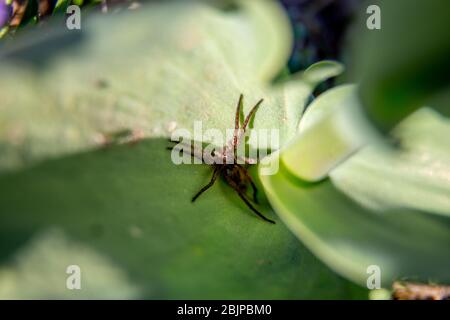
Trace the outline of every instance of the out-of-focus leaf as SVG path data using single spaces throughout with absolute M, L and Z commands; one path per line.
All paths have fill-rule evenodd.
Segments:
M 381 30 L 369 30 L 366 26 L 367 14 L 363 14 L 357 26 L 358 30 L 353 36 L 354 44 L 352 57 L 349 61 L 353 76 L 353 80 L 361 84 L 361 98 L 369 116 L 379 128 L 386 132 L 391 129 L 403 118 L 424 105 L 427 105 L 438 96 L 447 95 L 446 102 L 430 105 L 444 115 L 450 115 L 450 72 L 450 39 L 448 32 L 450 17 L 449 3 L 445 0 L 402 0 L 396 1 L 384 0 L 369 3 L 379 5 L 381 12 Z
M 101 297 L 110 299 L 119 298 L 138 299 L 141 293 L 139 287 L 128 280 L 124 271 L 115 266 L 102 255 L 96 252 L 85 245 L 71 241 L 60 230 L 48 230 L 30 239 L 30 243 L 16 254 L 9 265 L 0 269 L 0 299 L 40 299 L 44 298 L 65 299 L 89 298 L 94 299 Z M 66 283 L 73 284 L 70 278 L 79 275 L 80 290 L 69 290 Z M 74 267 L 77 268 L 74 275 Z
M 450 216 L 450 142 L 448 138 L 450 134 L 450 121 L 430 109 L 421 109 L 403 121 L 391 134 L 397 139 L 401 146 L 400 150 L 383 149 L 379 147 L 368 147 L 344 163 L 331 173 L 331 177 L 335 185 L 346 194 L 366 206 L 381 211 L 402 207 L 412 209 L 419 209 L 431 213 Z
M 72 4 L 76 4 L 71 2 L 73 1 L 67 0 L 58 0 L 55 4 L 53 11 L 53 14 L 62 13 L 66 14 L 67 8 Z
M 109 16 L 83 16 L 81 33 L 63 29 L 58 25 L 47 32 L 43 30 L 6 44 L 0 52 L 1 61 L 0 95 L 3 99 L 0 108 L 0 169 L 17 168 L 48 158 L 88 149 L 100 145 L 104 135 L 125 129 L 145 137 L 168 136 L 174 128 L 185 128 L 192 131 L 194 120 L 202 121 L 203 129 L 216 128 L 223 132 L 232 125 L 235 107 L 240 93 L 245 94 L 245 113 L 261 98 L 265 99 L 254 121 L 254 128 L 280 129 L 280 140 L 282 144 L 294 135 L 306 101 L 317 83 L 338 72 L 330 72 L 330 63 L 323 65 L 326 72 L 320 73 L 321 65 L 314 68 L 315 79 L 303 80 L 301 76 L 289 82 L 271 86 L 269 82 L 285 66 L 291 45 L 291 36 L 288 22 L 282 11 L 274 1 L 239 1 L 239 10 L 222 11 L 199 2 L 166 2 L 152 3 L 135 12 Z M 224 141 L 213 141 L 218 144 Z
M 372 265 L 380 266 L 383 284 L 388 286 L 396 279 L 410 277 L 416 280 L 450 282 L 448 267 L 450 260 L 449 249 L 450 243 L 450 222 L 447 216 L 450 212 L 449 147 L 447 139 L 450 128 L 447 120 L 426 109 L 415 114 L 400 124 L 394 132 L 404 149 L 393 151 L 378 145 L 365 148 L 330 173 L 331 178 L 320 183 L 308 184 L 295 177 L 289 170 L 283 169 L 273 176 L 260 176 L 270 202 L 279 216 L 308 247 L 329 266 L 346 277 L 364 285 L 368 277 L 367 268 Z M 278 161 L 276 152 L 272 161 Z
M 344 71 L 344 67 L 339 63 L 335 61 L 327 60 L 323 60 L 325 61 L 318 62 L 312 65 L 306 69 L 302 76 L 301 80 L 308 82 L 313 86 L 314 86 L 326 79 L 336 76 L 340 74 Z

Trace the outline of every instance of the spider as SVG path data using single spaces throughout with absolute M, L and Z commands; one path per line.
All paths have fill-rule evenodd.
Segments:
M 210 164 L 213 168 L 213 173 L 210 181 L 194 195 L 191 201 L 193 202 L 203 193 L 213 186 L 220 175 L 230 187 L 234 189 L 243 201 L 257 216 L 270 223 L 275 224 L 275 221 L 267 218 L 253 206 L 246 192 L 249 183 L 253 191 L 253 200 L 257 205 L 257 188 L 247 169 L 244 165 L 251 165 L 257 162 L 253 159 L 237 156 L 237 147 L 244 136 L 247 126 L 264 99 L 259 100 L 249 113 L 240 128 L 240 114 L 243 108 L 243 96 L 241 93 L 237 106 L 235 116 L 235 125 L 233 137 L 220 151 L 214 150 L 212 154 L 213 158 L 220 161 L 215 161 Z M 183 145 L 189 149 L 190 147 L 190 155 L 197 157 L 203 161 L 202 155 L 204 157 L 206 156 L 194 149 L 193 145 L 189 144 L 180 143 L 167 149 L 172 150 L 178 146 Z M 238 158 L 242 164 L 238 163 Z M 175 143 L 180 141 L 171 141 Z M 183 147 L 184 151 L 187 149 Z

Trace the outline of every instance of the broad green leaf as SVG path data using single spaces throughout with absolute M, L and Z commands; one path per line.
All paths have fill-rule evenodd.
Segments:
M 357 150 L 366 144 L 376 140 L 376 134 L 369 123 L 361 112 L 360 105 L 356 96 L 356 90 L 354 85 L 343 85 L 326 91 L 312 102 L 302 118 L 299 128 L 299 133 L 284 150 L 280 159 L 286 169 L 299 178 L 308 181 L 317 181 L 325 178 L 331 170 Z
M 245 113 L 261 98 L 265 99 L 254 121 L 254 128 L 279 129 L 282 145 L 294 135 L 306 101 L 317 83 L 340 72 L 340 67 L 334 67 L 332 62 L 313 67 L 314 77 L 297 76 L 290 82 L 271 85 L 269 81 L 274 78 L 286 63 L 291 45 L 291 34 L 288 21 L 278 4 L 272 1 L 238 1 L 238 10 L 223 11 L 198 1 L 163 1 L 147 5 L 134 12 L 123 12 L 117 15 L 83 15 L 81 32 L 71 31 L 61 28 L 59 24 L 24 35 L 4 44 L 1 50 L 0 77 L 0 170 L 18 168 L 46 159 L 93 148 L 102 144 L 106 135 L 127 131 L 143 137 L 167 137 L 175 128 L 184 128 L 192 132 L 194 121 L 202 121 L 203 129 L 216 128 L 223 132 L 232 126 L 235 108 L 240 92 L 245 95 Z M 224 143 L 214 140 L 215 145 Z M 270 145 L 260 147 L 277 148 Z
M 450 258 L 448 250 L 450 243 L 450 223 L 448 216 L 450 211 L 449 154 L 450 147 L 447 140 L 450 128 L 448 120 L 428 110 L 422 110 L 400 124 L 393 133 L 400 141 L 403 148 L 399 150 L 386 150 L 380 145 L 367 146 L 330 173 L 330 179 L 317 183 L 307 183 L 299 179 L 288 170 L 282 168 L 276 175 L 260 177 L 270 202 L 279 216 L 288 226 L 313 252 L 338 273 L 364 286 L 368 278 L 367 268 L 372 265 L 380 266 L 383 284 L 389 287 L 393 280 L 408 278 L 415 280 L 450 282 L 449 268 Z M 279 153 L 274 153 L 272 161 L 278 161 Z
M 261 194 L 259 209 L 279 222 L 275 225 L 262 221 L 249 210 L 224 182 L 220 181 L 194 203 L 190 201 L 193 194 L 210 179 L 211 171 L 206 165 L 175 165 L 171 163 L 166 139 L 150 139 L 135 145 L 123 145 L 49 161 L 20 172 L 4 174 L 0 179 L 0 261 L 0 284 L 9 282 L 15 297 L 26 296 L 25 288 L 31 286 L 33 292 L 37 291 L 35 279 L 40 279 L 41 293 L 33 298 L 64 297 L 111 297 L 111 291 L 123 286 L 126 290 L 116 293 L 123 298 L 137 295 L 142 298 L 175 299 L 214 298 L 218 299 L 367 298 L 367 291 L 340 278 L 319 262 L 274 215 Z M 60 288 L 52 288 L 56 284 L 65 286 L 65 263 L 79 264 L 83 277 L 87 277 L 85 290 L 67 292 Z M 41 240 L 35 244 L 35 235 L 46 233 L 49 228 L 56 228 L 63 237 L 44 237 L 46 254 L 37 259 L 31 249 L 43 247 Z M 96 273 L 106 271 L 111 278 L 109 288 L 102 277 L 96 280 Z M 65 246 L 71 247 L 66 256 L 59 253 Z M 2 274 L 1 270 L 14 271 L 10 276 Z M 30 263 L 39 263 L 32 273 Z M 24 263 L 14 264 L 25 259 L 27 267 L 23 267 Z M 60 256 L 61 262 L 55 261 L 54 256 Z M 74 253 L 71 259 L 66 259 L 70 252 Z
M 202 120 L 204 128 L 230 129 L 239 93 L 245 93 L 245 112 L 260 98 L 266 98 L 254 121 L 254 127 L 280 129 L 283 144 L 295 134 L 304 105 L 315 85 L 322 80 L 340 72 L 341 66 L 331 62 L 315 66 L 288 82 L 274 85 L 270 82 L 286 63 L 291 43 L 288 20 L 274 1 L 239 1 L 237 10 L 223 11 L 200 2 L 166 2 L 152 3 L 136 12 L 105 16 L 83 16 L 81 34 L 50 26 L 5 44 L 1 50 L 0 107 L 0 217 L 0 284 L 9 284 L 1 296 L 6 298 L 25 297 L 111 297 L 111 291 L 119 292 L 121 298 L 253 298 L 367 298 L 366 291 L 339 277 L 316 259 L 281 223 L 271 225 L 257 218 L 221 180 L 193 204 L 190 199 L 209 179 L 212 171 L 205 165 L 173 165 L 167 150 L 167 138 L 175 128 L 191 129 L 195 120 Z M 86 291 L 68 292 L 54 283 L 64 286 L 65 263 L 78 264 L 87 274 Z M 105 146 L 105 140 L 128 139 L 127 133 L 148 138 L 136 144 Z M 277 220 L 261 193 L 259 210 Z M 40 260 L 35 272 L 31 271 L 41 251 L 49 258 Z M 60 254 L 67 246 L 74 261 L 68 262 L 68 256 Z M 58 230 L 60 236 L 48 235 L 49 230 Z

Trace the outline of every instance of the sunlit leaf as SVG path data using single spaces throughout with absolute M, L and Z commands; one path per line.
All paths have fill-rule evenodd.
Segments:
M 368 277 L 367 268 L 373 264 L 380 267 L 383 284 L 389 287 L 393 280 L 407 278 L 416 280 L 450 282 L 448 267 L 450 259 L 448 252 L 450 244 L 450 222 L 447 216 L 450 212 L 449 153 L 450 147 L 447 140 L 450 128 L 448 120 L 428 110 L 422 110 L 400 124 L 393 133 L 400 140 L 403 150 L 387 150 L 380 145 L 374 145 L 363 149 L 330 173 L 331 178 L 319 183 L 306 183 L 284 168 L 274 176 L 260 175 L 269 200 L 278 215 L 301 240 L 319 257 L 334 270 L 362 285 L 366 283 Z M 279 154 L 275 153 L 271 161 L 278 161 Z
M 288 21 L 277 4 L 271 1 L 241 1 L 238 10 L 225 11 L 197 2 L 162 2 L 150 4 L 135 12 L 124 12 L 120 15 L 84 15 L 81 32 L 67 30 L 58 24 L 46 30 L 40 29 L 4 45 L 0 53 L 1 60 L 0 95 L 2 99 L 0 110 L 0 169 L 18 168 L 48 158 L 88 149 L 102 145 L 105 136 L 118 131 L 128 130 L 139 137 L 167 137 L 175 128 L 184 128 L 192 132 L 194 121 L 202 121 L 203 130 L 215 127 L 223 132 L 232 126 L 235 107 L 240 93 L 245 95 L 245 113 L 261 98 L 265 99 L 255 118 L 254 128 L 280 129 L 280 143 L 284 144 L 294 135 L 306 101 L 317 83 L 340 72 L 339 65 L 331 62 L 314 67 L 309 76 L 296 76 L 292 81 L 271 86 L 270 82 L 286 63 L 291 45 L 291 36 Z M 215 139 L 214 144 L 222 145 L 223 141 Z

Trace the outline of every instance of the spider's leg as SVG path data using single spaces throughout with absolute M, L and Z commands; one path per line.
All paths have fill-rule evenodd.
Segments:
M 235 128 L 233 136 L 233 146 L 234 156 L 236 156 L 237 146 L 238 141 L 239 123 L 240 117 L 240 113 L 243 107 L 243 94 L 241 94 L 237 105 L 235 116 Z
M 214 170 L 212 177 L 209 183 L 202 188 L 192 199 L 191 201 L 194 202 L 201 194 L 207 190 L 213 185 L 217 178 L 220 172 L 219 168 L 217 166 Z
M 261 218 L 266 221 L 270 223 L 275 224 L 275 221 L 272 220 L 267 218 L 256 209 L 253 206 L 246 198 L 245 196 L 233 180 L 231 180 L 228 176 L 224 175 L 225 178 L 229 185 L 237 192 L 239 196 L 250 209 Z
M 257 103 L 251 110 L 245 119 L 242 128 L 245 133 L 245 131 L 247 126 L 250 120 L 257 110 L 263 101 L 265 99 L 260 99 Z
M 257 188 L 252 178 L 248 172 L 245 168 L 239 165 L 238 166 L 243 174 L 244 174 L 246 178 L 250 183 L 252 187 L 253 191 L 253 198 L 254 202 L 258 204 L 257 195 Z
M 254 115 L 261 104 L 264 100 L 265 99 L 260 99 L 256 104 L 251 110 L 245 119 L 243 124 L 240 130 L 239 135 L 235 140 L 236 140 L 235 147 L 235 155 L 236 153 L 237 145 L 245 134 L 247 127 L 248 124 Z
M 240 112 L 241 112 L 243 105 L 243 94 L 240 94 L 239 100 L 236 108 L 235 119 L 235 129 L 239 129 Z

